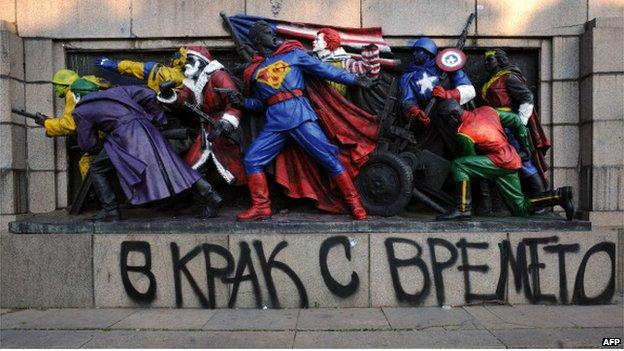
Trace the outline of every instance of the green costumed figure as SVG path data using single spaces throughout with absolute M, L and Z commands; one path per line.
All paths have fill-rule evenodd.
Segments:
M 451 174 L 457 185 L 456 202 L 456 207 L 445 214 L 438 216 L 438 220 L 447 220 L 467 218 L 472 217 L 470 187 L 471 178 L 478 178 L 492 180 L 496 183 L 503 200 L 514 216 L 527 216 L 542 208 L 558 205 L 565 209 L 567 220 L 572 220 L 575 211 L 572 199 L 572 189 L 568 186 L 539 193 L 530 198 L 526 197 L 522 191 L 518 171 L 522 165 L 520 157 L 513 146 L 509 142 L 503 128 L 509 128 L 524 145 L 528 147 L 527 130 L 516 113 L 499 111 L 487 106 L 480 107 L 472 111 L 463 110 L 457 101 L 450 99 L 438 103 L 438 115 L 452 126 L 457 128 L 457 137 L 464 156 L 454 159 L 451 165 Z

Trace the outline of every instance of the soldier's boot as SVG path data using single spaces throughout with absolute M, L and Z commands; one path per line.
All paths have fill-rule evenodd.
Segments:
M 574 218 L 575 208 L 573 201 L 573 192 L 571 186 L 566 186 L 551 190 L 537 194 L 531 198 L 529 200 L 533 206 L 533 211 L 535 212 L 541 209 L 557 205 L 562 207 L 565 211 L 567 220 L 571 220 Z
M 102 209 L 90 218 L 88 219 L 95 222 L 104 222 L 119 221 L 121 218 L 115 194 L 105 175 L 93 173 L 91 174 L 92 180 L 92 185 L 97 196 L 101 204 Z
M 358 193 L 348 172 L 345 171 L 333 177 L 333 179 L 337 184 L 342 194 L 345 201 L 350 208 L 353 216 L 356 220 L 364 220 L 368 219 L 366 211 L 363 207 Z
M 272 216 L 271 203 L 270 203 L 268 186 L 266 178 L 263 172 L 256 173 L 247 175 L 247 181 L 251 197 L 251 207 L 237 215 L 237 220 L 242 221 L 262 220 L 270 218 Z
M 210 183 L 203 178 L 200 178 L 193 186 L 191 190 L 197 201 L 203 206 L 202 211 L 202 218 L 213 218 L 217 216 L 218 212 L 223 200 L 219 193 L 215 190 L 213 188 Z
M 533 197 L 546 191 L 547 190 L 544 183 L 542 178 L 539 173 L 537 173 L 525 179 L 525 183 L 528 188 L 529 197 Z M 552 209 L 549 207 L 544 207 L 534 213 L 538 214 L 542 214 L 548 212 Z
M 472 217 L 471 200 L 471 196 L 470 181 L 462 181 L 457 183 L 456 196 L 456 207 L 446 213 L 437 216 L 437 220 L 442 221 L 447 220 L 451 220 L 464 219 Z

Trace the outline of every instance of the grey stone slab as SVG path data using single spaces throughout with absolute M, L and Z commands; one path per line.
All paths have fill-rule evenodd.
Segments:
M 117 323 L 134 312 L 132 309 L 108 309 L 104 308 L 100 309 L 79 309 L 68 308 L 64 309 L 48 309 L 42 317 L 27 323 L 23 328 L 32 329 L 101 329 L 108 328 Z
M 475 348 L 500 348 L 505 346 L 485 330 L 448 331 L 434 330 L 426 330 L 424 331 L 301 331 L 296 333 L 294 348 L 348 348 L 352 349 L 361 348 Z
M 605 166 L 603 167 L 593 167 L 592 172 L 593 181 L 591 185 L 592 205 L 593 210 L 600 211 L 613 211 L 618 210 L 620 199 L 619 194 L 616 190 L 621 184 L 621 175 L 624 170 L 624 166 Z
M 563 347 L 568 348 L 595 348 L 602 347 L 603 338 L 617 338 L 624 339 L 624 328 L 589 328 L 573 329 L 567 328 L 565 329 L 561 329 L 557 331 L 563 342 Z
M 87 331 L 65 330 L 61 331 L 53 330 L 9 330 L 0 332 L 0 346 L 3 348 L 27 348 L 32 349 L 65 348 L 79 348 L 93 338 L 99 332 L 93 331 Z
M 443 327 L 446 329 L 483 329 L 478 324 L 476 320 L 462 308 L 445 309 L 437 307 L 401 308 L 384 307 L 383 311 L 388 321 L 393 329 L 424 329 L 434 327 Z
M 351 257 L 350 261 L 345 254 L 345 248 L 340 244 L 331 248 L 327 256 L 327 265 L 330 275 L 340 284 L 346 285 L 350 283 L 354 272 L 358 275 L 359 284 L 354 293 L 347 297 L 342 297 L 330 291 L 324 280 L 319 263 L 320 259 L 320 249 L 324 242 L 334 236 L 326 234 L 299 234 L 295 235 L 268 235 L 260 237 L 256 235 L 230 235 L 230 250 L 238 263 L 242 244 L 250 247 L 253 266 L 258 277 L 261 295 L 260 306 L 274 307 L 269 296 L 266 282 L 267 278 L 263 273 L 257 251 L 253 246 L 254 239 L 261 242 L 265 257 L 269 257 L 278 245 L 284 241 L 287 245 L 276 255 L 275 259 L 286 264 L 297 275 L 305 289 L 309 307 L 368 307 L 369 302 L 368 263 L 368 236 L 364 234 L 345 234 L 340 236 L 348 240 Z M 282 308 L 299 308 L 302 303 L 299 292 L 291 278 L 278 269 L 273 269 L 271 275 L 275 285 L 277 297 Z M 256 297 L 250 282 L 245 282 L 241 286 L 236 298 L 235 308 L 256 308 Z
M 447 2 L 444 7 L 434 2 L 401 0 L 389 3 L 382 0 L 363 0 L 362 5 L 362 27 L 372 27 L 381 26 L 385 35 L 459 35 L 466 22 L 468 14 L 474 11 L 474 1 L 456 0 Z M 470 28 L 469 35 L 473 35 L 475 28 L 474 21 Z M 413 21 L 414 16 L 425 13 L 428 15 L 424 16 L 418 16 L 419 21 Z
M 60 117 L 54 115 L 54 101 L 53 88 L 52 84 L 42 83 L 25 83 L 25 104 L 29 112 L 33 113 L 38 112 L 51 117 Z M 33 120 L 29 119 L 27 122 L 28 126 L 33 127 L 40 127 L 35 124 Z M 46 132 L 43 128 L 39 128 L 42 134 Z
M 67 171 L 68 165 L 67 151 L 66 138 L 64 137 L 54 137 L 55 145 L 55 171 Z
M 352 0 L 346 0 L 339 3 L 329 0 L 317 0 L 305 2 L 305 6 L 301 6 L 301 3 L 295 0 L 284 0 L 273 3 L 261 0 L 248 0 L 246 3 L 246 13 L 275 19 L 298 22 L 303 22 L 350 27 L 360 27 L 360 1 Z
M 624 85 L 624 74 L 592 74 L 582 80 L 580 85 L 581 101 L 580 107 L 581 113 L 581 121 L 602 120 L 621 120 L 624 115 L 624 106 L 619 102 L 624 101 L 624 92 L 619 89 L 613 89 L 614 86 L 620 86 Z
M 126 348 L 130 347 L 137 348 L 237 348 L 241 349 L 258 348 L 291 348 L 293 344 L 294 332 L 290 331 L 260 332 L 219 332 L 197 331 L 113 331 L 98 334 L 82 347 L 87 348 Z
M 621 39 L 624 32 L 624 27 L 593 27 L 589 32 L 592 36 L 593 51 L 592 52 L 593 56 L 591 72 L 596 72 L 605 73 L 609 72 L 618 73 L 624 72 L 624 62 L 621 60 L 610 60 L 609 57 L 621 57 L 624 53 L 624 44 Z
M 37 171 L 55 171 L 55 152 L 54 139 L 46 136 L 45 131 L 41 128 L 28 128 L 28 141 L 27 145 L 28 151 L 28 165 L 29 169 Z
M 139 310 L 131 314 L 110 327 L 112 329 L 148 329 L 171 330 L 199 329 L 214 316 L 216 310 L 198 309 L 161 309 L 145 309 Z
M 494 294 L 500 275 L 499 255 L 498 244 L 506 238 L 506 234 L 491 231 L 484 234 L 446 233 L 426 233 L 417 235 L 401 234 L 371 235 L 371 306 L 409 306 L 406 301 L 398 301 L 397 292 L 398 287 L 394 287 L 391 277 L 386 241 L 390 244 L 394 238 L 401 240 L 407 239 L 414 243 L 394 242 L 394 252 L 397 259 L 404 260 L 413 258 L 417 256 L 423 261 L 427 268 L 424 274 L 415 264 L 398 268 L 398 274 L 401 287 L 407 294 L 422 293 L 422 298 L 417 304 L 421 306 L 432 306 L 445 305 L 460 306 L 466 303 L 464 272 L 457 269 L 462 263 L 461 252 L 454 245 L 464 238 L 469 243 L 485 243 L 488 247 L 484 249 L 467 248 L 468 264 L 473 265 L 488 265 L 488 272 L 469 272 L 468 278 L 471 285 L 471 292 L 475 294 Z M 433 239 L 442 239 L 454 246 L 455 251 L 450 251 L 439 244 L 435 244 L 437 262 L 445 262 L 451 259 L 451 252 L 458 254 L 450 266 L 442 272 L 442 281 L 444 286 L 436 287 L 433 277 L 431 252 L 428 242 L 429 238 L 434 245 Z M 439 303 L 436 293 L 438 287 L 442 292 L 443 301 Z M 427 279 L 430 283 L 428 291 L 423 291 Z
M 579 84 L 575 81 L 554 81 L 552 84 L 552 124 L 574 124 L 579 122 Z
M 28 191 L 29 211 L 32 213 L 44 213 L 52 211 L 56 209 L 56 196 L 55 171 L 32 171 L 28 173 Z
M 588 0 L 588 19 L 591 20 L 600 17 L 612 17 L 617 20 L 619 20 L 620 26 L 624 26 L 624 5 L 617 1 L 609 0 Z
M 16 310 L 10 313 L 3 313 L 0 317 L 0 329 L 20 329 L 24 328 L 29 324 L 45 315 L 46 311 L 42 310 L 32 309 L 25 309 L 23 310 Z
M 84 38 L 109 38 L 130 37 L 131 21 L 130 13 L 132 13 L 130 0 L 114 1 L 90 1 L 86 4 L 79 0 L 64 1 L 60 3 L 56 1 L 36 1 L 26 0 L 17 2 L 17 21 L 19 25 L 20 35 L 24 37 L 69 38 L 79 37 Z M 72 21 L 62 21 L 58 18 L 72 18 Z
M 621 166 L 624 162 L 622 156 L 624 153 L 624 119 L 619 120 L 605 121 L 594 121 L 592 126 L 593 132 L 593 143 L 592 147 L 593 157 L 593 164 L 596 166 Z
M 383 313 L 380 308 L 334 309 L 328 309 L 322 308 L 320 309 L 305 309 L 300 312 L 297 324 L 297 330 L 348 330 L 371 329 L 391 329 Z
M 579 0 L 567 1 L 559 1 L 551 0 L 543 3 L 538 7 L 526 2 L 520 2 L 512 0 L 477 0 L 477 7 L 479 24 L 478 29 L 478 35 L 486 36 L 493 35 L 519 36 L 534 35 L 577 35 L 583 33 L 583 25 L 586 20 L 586 1 Z
M 229 16 L 245 12 L 245 1 L 241 0 L 232 1 L 228 0 L 215 0 L 207 2 L 200 0 L 185 1 L 149 0 L 132 1 L 133 8 L 132 17 L 132 29 L 134 34 L 140 37 L 191 37 L 214 36 L 230 36 L 225 30 L 218 12 L 225 11 Z M 201 23 L 201 25 L 189 25 L 189 23 Z M 249 12 L 258 15 L 256 12 Z M 168 15 L 163 16 L 164 12 Z
M 66 307 L 80 307 L 91 306 L 93 299 L 92 270 L 91 259 L 91 237 L 87 235 L 82 236 L 68 235 L 51 235 L 47 236 L 2 234 L 0 238 L 0 266 L 2 289 L 0 296 L 0 304 L 3 308 Z
M 529 328 L 566 327 L 574 327 L 574 324 L 561 316 L 554 315 L 539 305 L 524 305 L 520 306 L 482 306 L 491 316 L 486 316 L 483 311 L 472 312 L 479 307 L 466 307 L 467 311 L 488 329 Z
M 553 149 L 553 167 L 575 167 L 579 165 L 579 127 L 572 125 L 555 125 L 553 128 L 553 137 L 552 141 Z
M 240 309 L 233 309 L 229 310 L 218 310 L 214 316 L 201 328 L 205 330 L 296 330 L 297 318 L 300 310 L 296 309 L 268 310 Z
M 552 46 L 553 54 L 553 79 L 576 79 L 579 75 L 579 52 L 580 42 L 579 37 L 574 36 L 572 37 L 553 37 L 553 48 Z
M 64 208 L 68 206 L 68 177 L 67 172 L 56 172 L 56 183 L 57 187 L 56 192 L 56 208 Z
M 563 348 L 563 341 L 557 329 L 542 328 L 534 329 L 526 329 L 517 328 L 513 329 L 494 329 L 490 332 L 507 347 L 512 348 Z
M 540 85 L 539 100 L 537 100 L 538 96 L 533 98 L 540 103 L 537 106 L 542 124 L 546 125 L 550 125 L 552 122 L 552 82 L 541 82 Z
M 26 81 L 51 81 L 54 71 L 52 57 L 52 39 L 24 39 L 25 67 L 26 70 L 25 75 Z M 43 57 L 47 59 L 40 59 Z
M 4 169 L 9 169 L 13 168 L 18 169 L 26 169 L 26 131 L 25 127 L 16 125 L 0 125 L 0 148 L 1 146 L 3 151 L 0 157 L 0 166 Z
M 624 328 L 624 313 L 614 305 L 596 305 L 592 306 L 533 306 L 536 307 L 541 307 L 545 310 L 557 315 L 561 318 L 565 318 L 572 323 L 577 326 L 585 328 L 610 327 L 617 327 Z M 527 306 L 522 306 L 526 308 Z
M 228 249 L 227 235 L 204 234 L 191 235 L 177 234 L 175 235 L 94 235 L 94 263 L 95 305 L 103 307 L 176 307 L 176 298 L 171 245 L 177 245 L 180 258 L 184 257 L 197 248 L 196 255 L 191 258 L 185 266 L 200 290 L 202 295 L 208 299 L 208 284 L 206 274 L 206 261 L 201 249 L 201 244 L 213 244 Z M 146 303 L 132 300 L 124 288 L 121 276 L 120 263 L 122 242 L 144 241 L 149 245 L 151 257 L 151 271 L 154 275 L 156 283 L 155 300 Z M 197 295 L 193 290 L 185 274 L 181 273 L 180 281 L 181 287 L 181 307 L 202 307 L 201 302 Z M 215 307 L 226 307 L 229 296 L 228 287 L 219 279 L 215 279 Z M 147 292 L 149 280 L 145 274 L 134 273 L 129 275 L 131 283 L 139 292 Z M 145 257 L 139 252 L 130 252 L 128 258 L 128 266 L 141 266 L 145 264 Z M 224 258 L 219 255 L 211 254 L 211 263 L 213 267 L 225 267 L 226 263 Z
M 595 245 L 604 242 L 617 243 L 617 232 L 610 230 L 595 229 L 591 231 L 569 233 L 545 231 L 538 233 L 509 233 L 510 243 L 513 254 L 516 258 L 518 245 L 522 240 L 526 246 L 526 239 L 535 239 L 550 240 L 547 244 L 537 244 L 537 251 L 539 262 L 542 266 L 539 271 L 539 287 L 541 294 L 554 296 L 557 303 L 569 303 L 572 299 L 577 273 L 583 258 L 589 249 Z M 584 283 L 585 293 L 590 297 L 597 296 L 606 288 L 610 277 L 611 263 L 607 254 L 602 251 L 592 255 L 585 268 Z M 560 281 L 560 275 L 558 254 L 546 252 L 543 248 L 548 245 L 559 245 L 557 244 L 572 245 L 578 245 L 578 251 L 566 253 L 565 258 L 566 270 L 565 274 L 566 278 L 565 285 Z M 548 301 L 528 301 L 525 294 L 525 286 L 522 285 L 519 292 L 516 291 L 513 272 L 510 268 L 507 284 L 509 304 L 545 303 Z M 527 265 L 531 263 L 530 249 L 526 247 L 526 258 Z M 536 291 L 532 278 L 528 278 L 531 291 Z M 564 294 L 567 295 L 567 301 L 562 301 Z M 561 290 L 563 285 L 566 287 L 563 295 Z

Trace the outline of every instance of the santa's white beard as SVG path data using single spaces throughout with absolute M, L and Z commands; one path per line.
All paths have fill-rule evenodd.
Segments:
M 188 78 L 193 79 L 197 77 L 200 72 L 200 63 L 201 62 L 197 61 L 193 64 L 195 65 L 186 64 L 185 67 L 184 75 Z

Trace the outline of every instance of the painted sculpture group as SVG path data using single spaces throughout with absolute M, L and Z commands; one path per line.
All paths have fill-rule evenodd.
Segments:
M 480 213 L 491 211 L 490 184 L 495 186 L 508 210 L 515 216 L 526 216 L 561 205 L 569 221 L 575 216 L 571 188 L 566 186 L 548 191 L 544 155 L 550 144 L 542 129 L 533 96 L 522 73 L 499 47 L 485 52 L 482 63 L 490 78 L 479 90 L 462 69 L 467 60 L 462 50 L 472 15 L 456 47 L 440 50 L 433 40 L 423 37 L 411 42 L 411 62 L 394 60 L 379 28 L 355 29 L 283 22 L 245 15 L 223 16 L 225 26 L 232 35 L 242 63 L 228 69 L 203 45 L 188 45 L 176 51 L 168 65 L 100 57 L 94 63 L 100 69 L 144 80 L 144 86 L 116 86 L 97 76 L 80 76 L 74 71 L 62 68 L 52 78 L 55 93 L 66 101 L 63 116 L 31 115 L 50 137 L 75 135 L 84 155 L 79 162 L 80 172 L 102 205 L 91 221 L 114 221 L 122 219 L 115 189 L 119 187 L 129 204 L 140 205 L 170 198 L 189 191 L 201 206 L 203 218 L 217 217 L 224 200 L 211 182 L 228 183 L 220 192 L 247 184 L 252 206 L 236 215 L 239 221 L 265 220 L 273 216 L 269 182 L 272 178 L 289 198 L 311 200 L 319 210 L 334 213 L 350 212 L 355 220 L 366 220 L 369 214 L 386 216 L 400 214 L 413 199 L 438 212 L 437 220 L 465 219 L 473 215 L 471 188 L 478 193 Z M 263 123 L 241 123 L 246 119 L 262 119 Z

